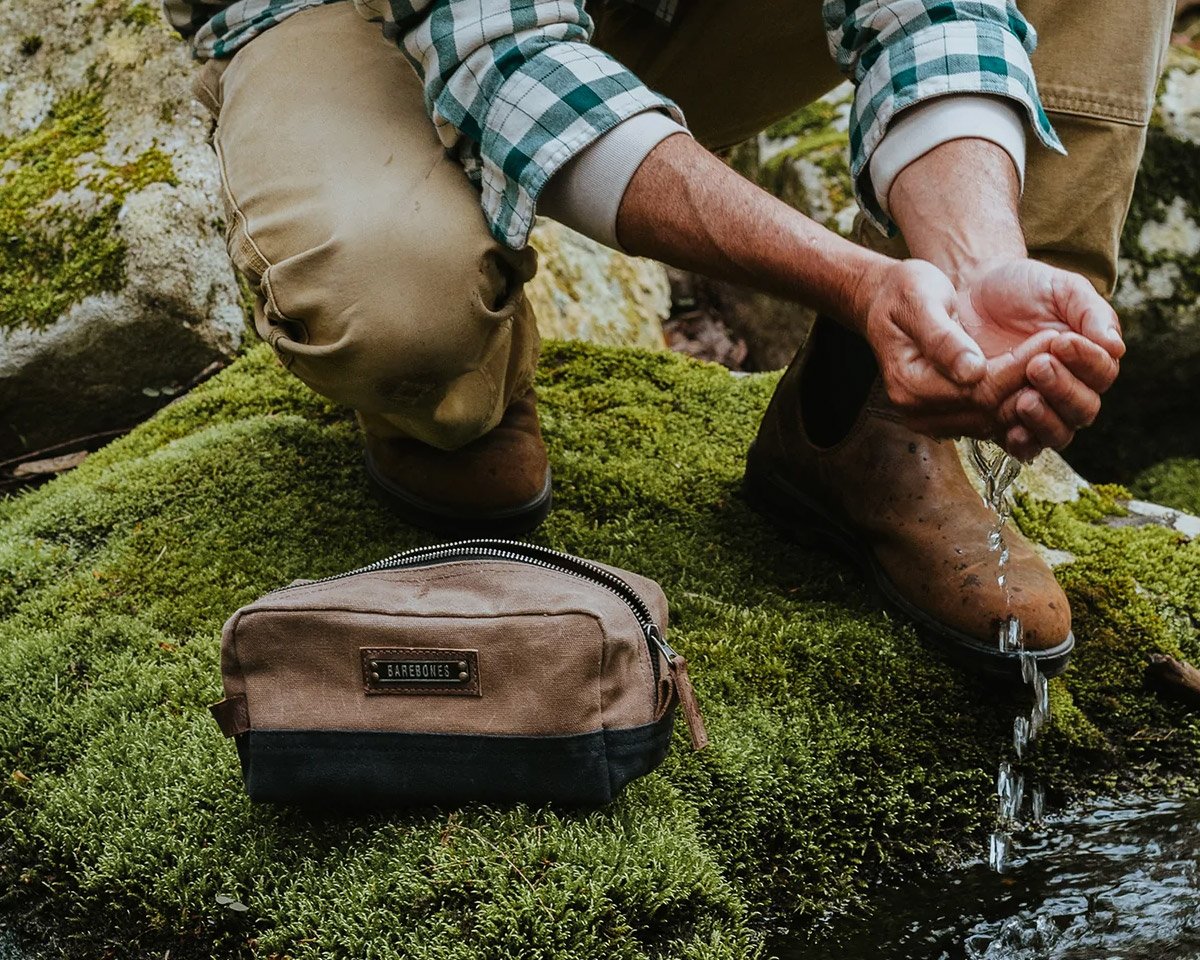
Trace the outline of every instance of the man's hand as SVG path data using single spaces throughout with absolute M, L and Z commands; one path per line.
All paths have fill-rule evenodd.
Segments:
M 1025 359 L 1026 381 L 1001 401 L 997 419 L 1006 426 L 993 437 L 1014 455 L 1029 460 L 1045 447 L 1060 449 L 1071 441 L 1075 431 L 1095 419 L 1102 393 L 1112 384 L 1124 348 L 1114 313 L 1083 277 L 1029 260 L 1017 215 L 1018 183 L 1015 167 L 1005 151 L 985 140 L 965 139 L 945 142 L 902 170 L 889 192 L 890 209 L 914 256 L 925 258 L 947 272 L 958 292 L 952 312 L 993 363 L 1007 355 Z M 943 435 L 966 434 L 978 436 L 979 422 L 950 409 L 939 419 L 921 421 L 917 428 Z M 1042 338 L 1053 332 L 1040 356 L 1026 357 L 1030 337 Z
M 1026 386 L 1027 367 L 1050 349 L 1061 333 L 1056 329 L 1028 329 L 1004 343 L 990 341 L 996 348 L 990 359 L 958 318 L 963 298 L 943 272 L 931 264 L 920 260 L 892 261 L 862 278 L 858 295 L 865 321 L 862 331 L 878 360 L 887 396 L 915 430 L 936 436 L 969 436 L 1003 439 L 1015 423 L 1016 408 L 1005 411 L 1004 402 Z
M 1029 459 L 1044 447 L 1062 449 L 1071 441 L 1076 431 L 1091 424 L 1100 410 L 1100 396 L 1114 383 L 1125 348 L 1115 312 L 1083 277 L 1032 260 L 1020 259 L 982 265 L 959 277 L 957 308 L 959 321 L 988 357 L 1024 355 L 1028 339 L 1050 330 L 1059 334 L 1050 341 L 1048 351 L 1030 358 L 1024 366 L 1029 385 L 1008 398 L 1001 409 L 1001 418 L 1007 425 L 1001 444 L 1021 459 Z
M 971 436 L 992 438 L 1021 459 L 1030 459 L 1044 447 L 1062 449 L 1078 429 L 1091 424 L 1099 410 L 1099 396 L 1114 382 L 1124 347 L 1115 313 L 1082 277 L 1023 258 L 987 265 L 961 276 L 957 289 L 941 271 L 927 262 L 912 260 L 890 265 L 864 280 L 868 301 L 865 334 L 879 360 L 887 395 L 913 428 L 934 436 Z

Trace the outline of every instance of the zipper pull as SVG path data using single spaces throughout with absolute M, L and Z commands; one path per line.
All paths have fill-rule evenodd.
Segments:
M 687 661 L 664 640 L 656 625 L 651 624 L 646 630 L 648 637 L 664 655 L 674 682 L 678 698 L 688 729 L 693 749 L 699 751 L 707 747 L 709 740 L 706 728 L 688 672 Z

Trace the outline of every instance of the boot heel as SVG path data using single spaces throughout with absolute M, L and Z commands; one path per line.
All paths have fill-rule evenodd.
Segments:
M 806 509 L 783 496 L 771 482 L 755 471 L 748 468 L 743 477 L 740 492 L 745 501 L 755 512 L 776 524 L 782 524 L 786 530 L 787 540 L 806 547 L 819 547 L 825 545 L 826 541 Z
M 868 554 L 855 541 L 852 534 L 844 530 L 820 509 L 809 502 L 805 496 L 782 480 L 774 479 L 768 471 L 751 463 L 744 475 L 742 487 L 743 494 L 751 508 L 773 522 L 789 540 L 802 546 L 827 549 L 839 554 L 866 573 L 871 573 L 871 564 Z

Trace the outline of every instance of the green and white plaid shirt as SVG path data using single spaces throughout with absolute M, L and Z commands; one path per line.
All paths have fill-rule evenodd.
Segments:
M 362 15 L 380 21 L 424 80 L 426 106 L 440 137 L 481 190 L 481 203 L 495 238 L 516 250 L 527 244 L 540 191 L 550 176 L 571 158 L 625 119 L 648 110 L 663 110 L 682 123 L 683 117 L 675 103 L 651 90 L 617 62 L 589 44 L 594 24 L 579 0 L 351 0 Z M 861 207 L 883 229 L 893 228 L 875 199 L 867 171 L 870 158 L 896 112 L 925 99 L 951 93 L 995 94 L 1020 103 L 1042 144 L 1063 151 L 1040 103 L 1029 58 L 1037 40 L 1033 29 L 1009 0 L 823 0 L 823 16 L 832 55 L 857 88 L 850 120 L 851 166 Z M 163 0 L 169 22 L 191 39 L 198 58 L 227 57 L 266 29 L 304 8 L 346 0 Z M 681 0 L 627 0 L 670 22 Z

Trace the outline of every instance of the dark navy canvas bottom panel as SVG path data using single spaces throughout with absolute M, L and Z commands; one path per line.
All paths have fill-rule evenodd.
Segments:
M 251 731 L 237 738 L 248 793 L 254 800 L 327 806 L 451 805 L 468 801 L 552 803 L 574 806 L 593 806 L 608 802 L 631 780 L 654 769 L 667 754 L 672 730 L 673 711 L 654 725 L 569 736 L 497 736 L 346 731 Z

